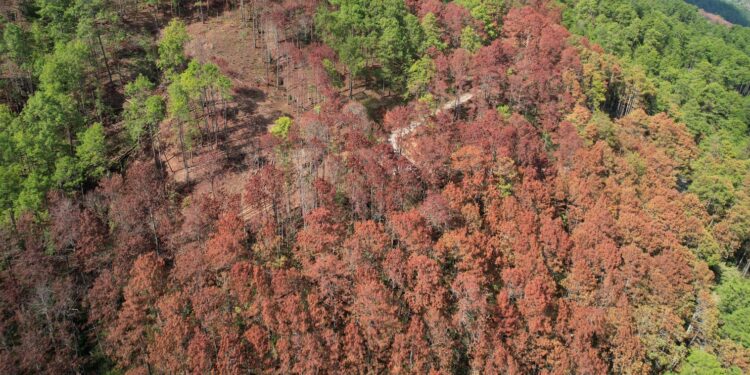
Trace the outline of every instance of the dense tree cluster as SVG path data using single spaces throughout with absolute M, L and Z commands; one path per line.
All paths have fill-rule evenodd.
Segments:
M 67 80 L 68 67 L 89 64 L 69 48 L 50 49 L 38 77 L 24 78 L 16 93 L 32 90 L 25 105 L 0 109 L 0 174 L 3 190 L 41 180 L 36 205 L 20 206 L 26 194 L 0 192 L 10 224 L 0 228 L 0 373 L 62 373 L 118 371 L 131 374 L 224 373 L 474 373 L 547 374 L 744 373 L 750 371 L 750 280 L 750 199 L 747 146 L 748 33 L 744 28 L 722 29 L 699 18 L 695 8 L 672 1 L 565 1 L 566 7 L 544 1 L 335 0 L 314 2 L 287 0 L 234 3 L 250 31 L 248 46 L 263 54 L 267 73 L 301 113 L 278 117 L 261 138 L 265 159 L 249 169 L 242 190 L 191 191 L 190 158 L 195 147 L 219 148 L 232 86 L 217 65 L 190 60 L 182 50 L 189 37 L 182 20 L 168 21 L 151 56 L 150 70 L 133 70 L 122 87 L 122 143 L 136 150 L 121 173 L 107 173 L 104 125 L 86 126 L 92 102 L 78 87 L 94 79 L 88 69 Z M 368 107 L 351 99 L 356 84 L 394 98 L 396 103 L 372 117 Z M 184 163 L 185 181 L 173 181 L 165 172 L 163 149 L 171 142 Z M 199 10 L 203 21 L 212 3 L 173 3 L 174 13 Z M 392 133 L 405 130 L 397 148 L 389 140 Z M 77 37 L 68 42 L 91 50 Z
M 651 2 L 618 2 L 572 1 L 565 12 L 565 19 L 572 31 L 582 34 L 601 44 L 604 49 L 621 57 L 620 65 L 625 73 L 625 93 L 634 95 L 649 113 L 665 112 L 684 123 L 699 147 L 699 153 L 690 161 L 689 168 L 679 178 L 679 184 L 699 196 L 711 218 L 708 230 L 712 233 L 702 241 L 696 254 L 715 267 L 723 260 L 737 265 L 745 276 L 750 268 L 748 261 L 748 234 L 745 217 L 748 205 L 747 187 L 750 176 L 750 156 L 747 152 L 750 136 L 748 132 L 748 93 L 745 89 L 750 63 L 748 52 L 750 37 L 746 28 L 715 25 L 705 21 L 691 6 L 679 1 Z M 591 81 L 601 80 L 606 82 L 607 72 L 612 70 L 599 54 L 592 54 L 586 59 Z M 600 107 L 619 117 L 622 113 L 619 109 L 612 113 L 615 104 L 623 102 L 621 89 L 614 93 L 604 91 Z M 730 318 L 722 313 L 722 322 Z
M 0 160 L 0 190 L 2 194 L 2 223 L 13 222 L 26 211 L 45 210 L 47 192 L 51 189 L 80 190 L 98 180 L 110 166 L 105 139 L 106 130 L 116 122 L 119 103 L 117 88 L 134 72 L 148 73 L 150 69 L 143 50 L 114 59 L 112 55 L 136 47 L 140 32 L 133 33 L 130 46 L 122 37 L 126 27 L 121 14 L 107 1 L 37 0 L 20 2 L 17 22 L 2 21 L 2 40 L 0 44 L 0 64 L 3 74 L 0 89 L 3 93 L 3 102 L 0 106 L 0 130 L 3 156 Z

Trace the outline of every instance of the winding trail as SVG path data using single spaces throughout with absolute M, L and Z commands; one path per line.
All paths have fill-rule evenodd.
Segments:
M 413 122 L 406 127 L 394 130 L 389 137 L 389 142 L 395 153 L 402 155 L 413 164 L 413 161 L 406 154 L 402 154 L 402 148 L 399 143 L 400 140 L 414 132 L 425 123 L 425 119 L 423 118 Z M 473 93 L 464 93 L 457 100 L 448 102 L 442 107 L 436 110 L 432 115 L 437 115 L 444 111 L 452 110 L 460 106 L 473 99 L 474 95 Z
M 400 140 L 414 132 L 425 123 L 425 118 L 413 122 L 406 127 L 395 130 L 389 135 L 389 142 L 394 151 L 398 154 L 401 154 L 402 147 L 398 144 Z M 435 111 L 432 115 L 437 115 L 445 111 L 452 110 L 472 100 L 475 95 L 471 93 L 465 93 L 456 100 L 453 100 Z M 246 207 L 241 211 L 240 216 L 243 220 L 248 221 L 257 216 L 271 209 L 272 205 L 268 204 L 258 208 L 254 208 Z M 295 191 L 292 194 L 292 209 L 297 209 L 296 205 L 299 201 L 298 196 L 299 192 Z M 405 154 L 401 155 L 414 165 L 414 161 Z

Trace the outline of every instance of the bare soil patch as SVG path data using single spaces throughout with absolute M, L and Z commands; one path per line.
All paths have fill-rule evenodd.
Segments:
M 266 133 L 269 125 L 278 117 L 292 114 L 295 110 L 287 104 L 283 91 L 267 85 L 262 49 L 253 47 L 251 28 L 243 26 L 237 10 L 203 21 L 198 20 L 187 27 L 191 40 L 186 46 L 186 55 L 202 63 L 212 63 L 218 66 L 222 73 L 231 79 L 233 86 L 233 98 L 226 120 L 222 117 L 220 123 L 226 121 L 227 129 L 223 134 L 218 149 L 209 142 L 195 147 L 190 161 L 189 171 L 194 193 L 200 193 L 220 188 L 229 193 L 241 193 L 247 174 L 251 172 L 266 159 L 271 151 L 263 149 L 259 141 L 260 136 Z M 166 151 L 168 166 L 167 171 L 176 182 L 186 183 L 186 173 L 180 150 L 169 121 L 165 121 L 161 127 L 161 134 L 167 145 Z

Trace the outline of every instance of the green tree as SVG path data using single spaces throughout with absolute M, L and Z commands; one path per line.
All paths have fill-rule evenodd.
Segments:
M 81 127 L 83 120 L 72 99 L 64 94 L 41 91 L 30 97 L 18 120 L 20 122 L 15 135 L 15 139 L 19 148 L 20 156 L 28 170 L 37 169 L 42 173 L 50 173 L 58 156 L 66 155 L 72 156 L 74 152 L 74 136 Z
M 72 94 L 78 98 L 80 102 L 86 75 L 86 60 L 89 55 L 88 47 L 80 41 L 76 40 L 63 44 L 58 44 L 52 54 L 47 56 L 44 61 L 40 76 L 40 89 L 51 92 L 55 92 L 68 94 Z
M 718 359 L 713 355 L 701 349 L 693 349 L 680 367 L 680 370 L 675 374 L 682 375 L 724 375 L 741 374 L 740 369 L 723 369 Z
M 502 19 L 506 10 L 506 0 L 458 0 L 457 2 L 470 10 L 471 16 L 483 24 L 485 32 L 490 40 L 499 37 L 502 26 Z
M 19 193 L 22 180 L 21 174 L 22 170 L 17 158 L 17 149 L 13 137 L 14 131 L 13 127 L 14 117 L 10 110 L 4 105 L 0 105 L 0 215 L 0 222 L 8 220 L 14 224 L 15 216 L 14 206 Z
M 95 123 L 80 134 L 78 138 L 80 143 L 76 149 L 76 156 L 78 160 L 79 169 L 86 178 L 97 180 L 105 173 L 107 165 L 105 137 L 103 125 Z
M 429 56 L 425 55 L 420 59 L 414 62 L 410 68 L 409 67 L 407 85 L 408 93 L 418 97 L 426 93 L 435 73 L 435 63 Z
M 399 90 L 405 88 L 404 73 L 416 57 L 422 44 L 422 30 L 416 17 L 409 13 L 403 1 L 399 0 L 329 0 L 327 5 L 320 8 L 316 16 L 316 23 L 324 41 L 335 50 L 341 60 L 347 67 L 349 74 L 349 87 L 350 97 L 353 93 L 353 80 L 361 77 L 371 61 L 377 59 L 382 68 L 384 77 L 389 86 Z
M 184 46 L 190 39 L 187 33 L 185 23 L 176 18 L 171 20 L 164 30 L 158 45 L 159 56 L 157 60 L 157 66 L 163 71 L 167 73 L 179 71 L 182 66 L 186 63 L 187 59 L 184 53 Z
M 750 325 L 747 324 L 750 319 L 750 279 L 745 278 L 735 267 L 723 266 L 719 268 L 720 277 L 718 285 L 715 290 L 718 300 L 720 326 L 719 332 L 721 336 L 735 341 L 746 348 L 750 348 Z
M 420 50 L 423 52 L 431 47 L 433 47 L 440 51 L 447 49 L 447 44 L 442 37 L 443 32 L 439 24 L 436 16 L 432 13 L 427 13 L 422 19 L 420 23 L 424 37 Z
M 293 123 L 292 119 L 286 116 L 282 116 L 275 120 L 273 125 L 270 127 L 269 132 L 273 135 L 279 138 L 286 139 L 288 135 L 289 130 Z
M 382 33 L 378 41 L 377 50 L 377 57 L 381 64 L 385 80 L 395 89 L 400 90 L 405 87 L 404 66 L 410 66 L 418 52 L 422 42 L 421 28 L 416 18 L 410 14 L 404 16 L 400 23 L 397 19 L 389 18 L 381 18 L 380 23 Z
M 31 37 L 28 32 L 27 32 L 17 25 L 12 23 L 7 23 L 3 32 L 3 47 L 2 49 L 14 63 L 30 72 L 32 67 L 34 47 L 33 46 Z
M 164 107 L 163 100 L 158 96 L 151 95 L 154 86 L 144 75 L 140 75 L 132 82 L 128 83 L 125 87 L 126 100 L 123 113 L 124 124 L 132 143 L 140 143 L 141 138 L 155 125 L 163 118 Z
M 168 111 L 168 115 L 177 131 L 177 136 L 182 156 L 183 166 L 186 172 L 186 180 L 190 181 L 189 172 L 189 168 L 188 151 L 192 148 L 191 129 L 193 121 L 190 105 L 190 96 L 181 79 L 178 77 L 173 79 L 167 90 L 169 98 L 167 107 Z
M 461 47 L 473 53 L 477 51 L 482 45 L 481 39 L 474 29 L 470 26 L 466 26 L 462 31 L 461 36 Z
M 73 190 L 81 186 L 84 177 L 82 173 L 79 165 L 74 157 L 67 155 L 63 155 L 55 160 L 54 172 L 51 179 L 54 187 L 67 190 Z
M 723 324 L 721 328 L 721 333 L 726 337 L 742 344 L 747 348 L 750 348 L 750 328 L 748 328 L 748 322 L 750 322 L 750 306 L 735 310 L 728 314 L 722 316 Z

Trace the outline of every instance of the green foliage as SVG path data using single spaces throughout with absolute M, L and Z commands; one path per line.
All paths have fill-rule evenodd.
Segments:
M 650 1 L 646 0 L 616 0 L 610 1 L 564 0 L 567 6 L 563 14 L 564 21 L 572 32 L 585 36 L 604 47 L 606 51 L 619 55 L 624 81 L 604 89 L 605 70 L 597 71 L 597 59 L 584 58 L 584 86 L 592 108 L 613 109 L 623 97 L 631 100 L 635 92 L 640 104 L 650 113 L 666 112 L 685 124 L 699 143 L 700 155 L 692 161 L 689 191 L 696 194 L 704 203 L 714 222 L 715 240 L 703 240 L 695 250 L 702 259 L 717 265 L 719 255 L 725 260 L 732 259 L 746 235 L 739 217 L 741 208 L 732 209 L 745 200 L 744 186 L 750 179 L 750 140 L 748 129 L 750 119 L 750 64 L 750 32 L 740 27 L 729 28 L 711 23 L 697 13 L 696 8 L 679 0 Z
M 333 86 L 339 88 L 343 87 L 343 79 L 340 73 L 336 69 L 334 63 L 328 59 L 324 59 L 322 63 L 325 70 Z
M 710 266 L 714 267 L 720 265 L 723 259 L 726 257 L 721 246 L 711 234 L 707 234 L 700 237 L 699 241 L 696 247 L 693 251 L 700 259 L 704 261 Z
M 702 201 L 706 202 L 706 206 L 710 214 L 722 214 L 730 207 L 734 200 L 734 189 L 729 177 L 719 174 L 698 174 L 690 187 L 690 191 L 698 195 Z
M 740 138 L 723 130 L 707 138 L 701 144 L 702 155 L 693 163 L 693 182 L 689 189 L 698 195 L 706 204 L 708 211 L 722 219 L 738 199 L 737 195 L 742 190 L 745 180 L 750 174 L 750 161 L 743 151 L 750 143 L 748 138 Z
M 105 155 L 106 149 L 104 129 L 101 124 L 95 123 L 84 131 L 78 138 L 80 143 L 76 148 L 76 156 L 78 159 L 78 168 L 84 176 L 97 180 L 103 175 L 106 170 L 107 162 Z
M 169 118 L 175 120 L 183 122 L 191 121 L 190 102 L 190 94 L 180 78 L 174 79 L 167 89 L 169 99 L 167 108 Z
M 316 24 L 321 33 L 322 39 L 337 52 L 339 58 L 347 66 L 350 76 L 355 78 L 363 75 L 368 61 L 375 59 L 379 61 L 383 76 L 391 87 L 399 90 L 405 88 L 405 70 L 413 63 L 422 47 L 424 37 L 422 29 L 417 18 L 408 11 L 402 0 L 329 0 L 326 5 L 321 6 L 316 15 Z
M 501 116 L 505 119 L 509 119 L 512 114 L 512 110 L 509 105 L 505 104 L 498 106 L 496 109 Z
M 447 43 L 443 40 L 442 35 L 443 31 L 438 23 L 437 18 L 433 13 L 427 13 L 422 19 L 420 24 L 424 35 L 424 39 L 422 43 L 421 50 L 422 52 L 432 47 L 436 48 L 437 50 L 442 51 L 447 48 Z
M 738 375 L 742 372 L 738 369 L 729 370 L 722 368 L 721 364 L 715 356 L 701 349 L 693 349 L 680 367 L 680 371 L 675 374 L 682 375 L 729 375 L 736 374 Z
M 424 94 L 428 91 L 428 87 L 434 76 L 436 67 L 434 61 L 429 56 L 425 55 L 414 63 L 409 69 L 408 74 L 407 85 L 408 93 L 418 97 Z
M 156 126 L 164 118 L 165 114 L 165 105 L 164 101 L 162 97 L 158 95 L 151 95 L 146 99 L 145 104 L 144 115 L 144 119 L 147 124 L 151 126 Z
M 54 187 L 63 189 L 72 190 L 77 188 L 83 182 L 79 166 L 74 157 L 64 155 L 56 160 L 54 172 L 52 176 L 52 182 Z
M 41 210 L 45 192 L 53 186 L 73 188 L 81 181 L 76 164 L 74 152 L 75 135 L 82 126 L 83 121 L 72 99 L 65 94 L 41 91 L 31 97 L 16 122 L 14 140 L 19 155 L 16 157 L 22 162 L 25 179 L 19 199 L 20 208 L 16 213 L 29 209 L 35 211 Z
M 490 40 L 499 37 L 502 27 L 502 19 L 507 9 L 506 0 L 458 0 L 457 2 L 470 10 L 471 16 L 484 24 L 484 30 Z
M 431 110 L 434 111 L 439 107 L 439 104 L 436 99 L 432 94 L 428 93 L 426 93 L 418 98 L 418 102 L 424 105 Z
M 381 34 L 377 44 L 377 52 L 376 56 L 381 63 L 381 68 L 385 78 L 393 88 L 400 89 L 405 87 L 405 67 L 410 66 L 418 52 L 422 42 L 421 28 L 415 16 L 407 14 L 400 20 L 393 18 L 382 18 L 379 22 L 381 29 Z
M 41 89 L 51 92 L 56 92 L 69 94 L 78 93 L 83 85 L 86 73 L 86 60 L 89 55 L 88 47 L 82 42 L 78 40 L 74 40 L 64 44 L 58 44 L 55 48 L 54 52 L 45 59 L 40 76 L 40 83 Z
M 157 95 L 150 95 L 153 89 L 153 85 L 146 77 L 139 75 L 136 80 L 126 85 L 125 89 L 126 99 L 123 116 L 125 126 L 128 132 L 130 140 L 134 143 L 139 143 L 145 132 L 158 124 L 165 117 L 165 105 L 163 99 Z
M 23 181 L 14 206 L 14 213 L 17 215 L 23 212 L 29 211 L 32 212 L 39 212 L 43 209 L 44 197 L 45 193 L 50 187 L 50 178 L 36 171 L 33 171 L 22 177 Z
M 694 133 L 708 135 L 720 129 L 733 129 L 739 132 L 744 126 L 748 117 L 748 108 L 740 94 L 734 90 L 745 83 L 750 83 L 746 72 L 750 71 L 750 62 L 747 58 L 749 34 L 735 34 L 723 26 L 713 25 L 698 15 L 695 9 L 679 0 L 657 2 L 642 0 L 630 1 L 620 0 L 601 2 L 566 0 L 570 5 L 564 14 L 564 18 L 571 31 L 588 37 L 632 64 L 640 66 L 659 89 L 659 96 L 647 109 L 654 111 L 671 111 L 674 106 L 682 108 L 676 114 Z
M 215 88 L 218 92 L 223 100 L 229 100 L 233 99 L 232 92 L 232 84 L 230 79 L 222 74 L 220 74 L 217 69 L 218 77 L 215 78 L 213 83 Z
M 82 4 L 77 6 L 76 1 L 72 0 L 34 0 L 36 14 L 39 18 L 38 22 L 39 28 L 38 34 L 44 34 L 39 36 L 38 39 L 48 39 L 53 46 L 57 42 L 62 42 L 67 41 L 74 32 L 80 16 L 77 12 Z
M 274 121 L 274 124 L 270 127 L 269 132 L 273 135 L 279 138 L 286 139 L 288 135 L 289 130 L 293 124 L 292 119 L 286 116 L 282 116 Z
M 53 164 L 56 157 L 72 153 L 72 147 L 69 143 L 70 137 L 77 132 L 83 121 L 72 99 L 64 94 L 39 91 L 29 99 L 19 118 L 19 124 L 15 138 L 23 160 L 27 163 L 28 168 L 37 167 L 44 171 Z
M 14 133 L 13 124 L 15 119 L 13 115 L 5 105 L 0 105 L 0 216 L 0 222 L 7 220 L 10 216 L 14 215 L 14 205 L 20 190 L 22 168 L 17 159 L 17 149 L 13 137 Z
M 14 24 L 6 24 L 3 33 L 3 38 L 2 49 L 8 56 L 12 60 L 18 65 L 29 69 L 33 59 L 33 47 L 31 37 L 28 32 L 24 30 L 20 27 Z
M 481 39 L 474 29 L 470 26 L 466 26 L 462 31 L 461 36 L 461 47 L 473 53 L 477 51 L 482 45 Z
M 715 291 L 719 299 L 719 305 L 721 325 L 720 334 L 724 337 L 737 341 L 747 348 L 750 348 L 750 309 L 750 280 L 746 278 L 734 267 L 721 267 L 721 280 Z
M 95 115 L 100 121 L 111 120 L 104 115 L 111 113 L 104 100 L 106 80 L 101 79 L 106 57 L 111 65 L 112 45 L 122 39 L 119 17 L 107 0 L 34 0 L 21 4 L 25 22 L 3 24 L 0 46 L 3 58 L 12 61 L 20 70 L 25 81 L 18 84 L 14 97 L 29 97 L 17 116 L 13 115 L 4 107 L 0 109 L 0 193 L 3 197 L 0 201 L 1 220 L 7 221 L 27 210 L 43 214 L 47 191 L 52 188 L 79 189 L 84 181 L 98 179 L 106 168 L 106 151 L 103 125 L 84 127 Z
M 721 333 L 726 337 L 742 344 L 747 348 L 750 348 L 750 328 L 747 326 L 750 321 L 750 306 L 732 311 L 730 314 L 722 315 L 723 324 L 721 328 Z
M 158 46 L 159 56 L 157 60 L 157 66 L 163 71 L 167 73 L 179 71 L 182 66 L 186 63 L 187 59 L 184 53 L 184 45 L 189 41 L 189 37 L 187 33 L 185 23 L 176 18 L 171 20 L 163 32 L 163 34 Z
M 170 79 L 171 83 L 167 88 L 168 96 L 167 112 L 168 116 L 178 128 L 183 145 L 189 150 L 193 147 L 195 138 L 199 135 L 200 130 L 197 126 L 197 111 L 203 111 L 202 115 L 207 122 L 207 92 L 214 92 L 216 100 L 220 97 L 226 100 L 230 98 L 231 86 L 229 79 L 221 74 L 217 66 L 213 64 L 201 64 L 196 61 L 191 61 L 183 72 L 179 74 L 173 74 Z M 152 119 L 161 119 L 157 99 L 151 99 L 151 109 L 145 108 L 152 113 Z

